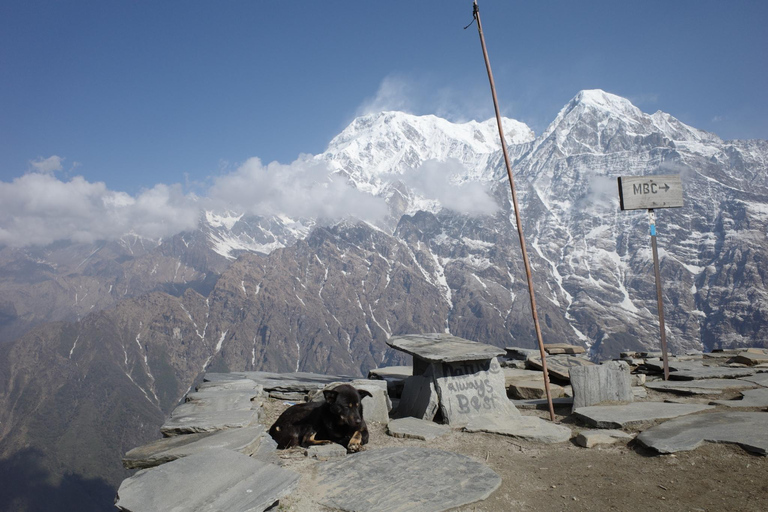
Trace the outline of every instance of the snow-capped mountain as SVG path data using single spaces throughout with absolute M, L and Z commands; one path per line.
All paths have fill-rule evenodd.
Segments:
M 96 244 L 57 243 L 44 248 L 0 249 L 0 394 L 0 456 L 10 456 L 46 442 L 42 469 L 57 474 L 73 472 L 88 478 L 106 476 L 112 485 L 126 477 L 118 462 L 123 450 L 151 439 L 164 416 L 204 370 L 316 371 L 363 375 L 372 367 L 404 361 L 384 343 L 393 334 L 442 331 L 496 345 L 534 347 L 535 341 L 519 247 L 495 122 L 455 124 L 436 117 L 387 112 L 358 118 L 331 142 L 326 152 L 309 158 L 372 199 L 387 201 L 388 215 L 379 222 L 249 215 L 239 211 L 202 211 L 199 229 L 152 242 L 134 236 Z M 599 90 L 577 93 L 539 137 L 517 121 L 504 120 L 532 266 L 544 341 L 583 344 L 595 358 L 612 357 L 622 350 L 657 349 L 659 335 L 647 216 L 644 211 L 619 211 L 616 176 L 681 174 L 685 207 L 656 211 L 668 341 L 672 351 L 738 346 L 766 346 L 768 230 L 768 141 L 728 141 L 688 126 L 666 113 L 645 114 L 625 99 Z M 435 162 L 447 169 L 444 182 L 490 190 L 483 198 L 497 207 L 489 213 L 460 213 L 440 197 L 413 185 Z M 78 457 L 87 443 L 98 447 L 98 457 Z M 41 410 L 54 411 L 41 422 L 36 413 Z

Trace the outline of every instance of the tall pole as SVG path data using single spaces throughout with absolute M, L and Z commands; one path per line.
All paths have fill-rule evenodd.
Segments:
M 476 21 L 491 90 L 500 139 L 507 173 L 511 190 L 511 194 L 515 213 L 517 227 L 528 285 L 532 315 L 542 362 L 545 389 L 547 398 L 551 421 L 555 422 L 555 416 L 551 393 L 545 351 L 537 311 L 531 270 L 524 237 L 522 224 L 512 172 L 510 160 L 504 136 L 501 118 L 493 76 L 482 29 L 477 0 L 474 0 L 473 9 L 473 16 Z
M 657 304 L 660 329 L 664 376 L 664 380 L 669 380 L 669 368 L 667 344 L 666 339 L 663 304 L 661 280 L 656 238 L 656 230 L 655 213 L 653 209 L 648 209 L 653 260 L 656 286 L 657 290 Z

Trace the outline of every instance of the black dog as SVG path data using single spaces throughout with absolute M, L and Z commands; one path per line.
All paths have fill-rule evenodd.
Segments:
M 271 427 L 269 433 L 281 449 L 297 446 L 305 447 L 318 444 L 328 444 L 334 442 L 345 446 L 350 453 L 360 451 L 363 445 L 367 444 L 369 435 L 363 415 L 362 397 L 373 396 L 366 390 L 357 390 L 349 384 L 342 384 L 331 390 L 324 390 L 325 402 L 312 402 L 293 405 L 283 412 Z

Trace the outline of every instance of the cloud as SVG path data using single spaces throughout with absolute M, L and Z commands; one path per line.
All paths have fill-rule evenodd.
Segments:
M 92 242 L 97 240 L 114 239 L 129 233 L 154 239 L 170 235 L 196 227 L 199 216 L 199 207 L 194 196 L 184 195 L 180 186 L 157 185 L 140 193 L 135 197 L 125 193 L 108 190 L 104 182 L 91 183 L 79 176 L 65 182 L 48 173 L 27 173 L 9 183 L 0 182 L 0 244 L 18 247 L 32 245 L 45 245 L 58 240 L 71 240 L 77 242 Z
M 207 202 L 214 209 L 232 209 L 262 216 L 283 214 L 294 218 L 340 219 L 350 216 L 375 222 L 387 214 L 387 206 L 383 199 L 369 195 L 351 186 L 343 176 L 332 174 L 325 163 L 306 155 L 287 165 L 275 162 L 265 165 L 257 158 L 251 158 L 233 172 L 216 178 L 208 193 Z
M 47 158 L 39 157 L 36 159 L 29 162 L 31 167 L 35 172 L 46 173 L 53 173 L 57 171 L 61 171 L 63 168 L 62 163 L 64 159 L 61 157 L 54 155 Z
M 444 207 L 461 213 L 475 216 L 480 215 L 491 215 L 498 209 L 498 205 L 490 194 L 486 185 L 480 182 L 473 182 L 459 183 L 460 177 L 468 172 L 462 163 L 454 159 L 450 159 L 446 161 L 428 160 L 419 167 L 402 175 L 401 181 L 419 194 L 428 199 L 436 200 Z
M 393 75 L 385 77 L 374 96 L 365 100 L 361 106 L 356 110 L 358 116 L 385 111 L 399 111 L 412 113 L 411 103 L 416 93 L 416 88 L 413 82 L 401 76 Z

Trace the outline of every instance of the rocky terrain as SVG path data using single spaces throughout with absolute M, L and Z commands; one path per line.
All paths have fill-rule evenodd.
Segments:
M 126 474 L 117 461 L 125 450 L 153 437 L 164 418 L 205 371 L 313 371 L 364 376 L 370 368 L 405 362 L 405 357 L 387 348 L 385 340 L 396 333 L 445 332 L 499 346 L 534 347 L 535 340 L 504 168 L 492 122 L 456 124 L 434 117 L 390 112 L 360 117 L 331 142 L 325 153 L 308 158 L 354 186 L 373 206 L 385 204 L 384 215 L 366 220 L 271 217 L 235 212 L 201 212 L 199 229 L 157 241 L 130 236 L 86 245 L 63 240 L 47 247 L 0 248 L 0 452 L 3 475 L 53 474 L 49 490 L 68 482 L 66 492 L 78 496 L 81 511 L 94 492 L 103 498 Z M 768 223 L 767 141 L 726 141 L 686 125 L 666 113 L 645 114 L 626 100 L 601 91 L 581 91 L 538 138 L 523 123 L 505 120 L 532 267 L 545 342 L 568 342 L 585 347 L 594 360 L 614 357 L 626 350 L 657 348 L 656 296 L 645 213 L 618 210 L 617 175 L 681 174 L 686 206 L 657 212 L 668 343 L 674 352 L 765 345 L 765 269 Z M 441 178 L 459 187 L 430 194 L 422 182 Z

